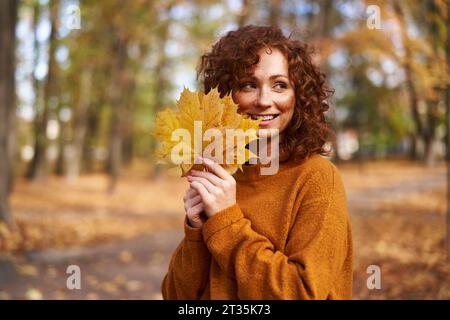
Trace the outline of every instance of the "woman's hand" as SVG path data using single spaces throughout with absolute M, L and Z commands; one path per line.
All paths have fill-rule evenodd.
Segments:
M 236 182 L 232 175 L 231 175 L 215 161 L 205 158 L 200 158 L 203 164 L 208 168 L 209 172 L 191 170 L 191 175 L 187 177 L 191 187 L 197 190 L 201 198 L 205 212 L 208 217 L 211 217 L 220 211 L 236 203 Z
M 183 199 L 185 211 L 189 222 L 190 226 L 194 228 L 201 228 L 206 221 L 207 217 L 205 215 L 202 211 L 204 210 L 204 206 L 201 198 L 197 190 L 192 187 L 190 187 L 187 191 Z

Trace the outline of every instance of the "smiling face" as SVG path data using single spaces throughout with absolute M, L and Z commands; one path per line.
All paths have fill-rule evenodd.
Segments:
M 285 57 L 279 49 L 273 49 L 268 54 L 267 49 L 262 49 L 259 54 L 260 59 L 251 76 L 240 79 L 238 87 L 234 90 L 232 95 L 234 102 L 239 105 L 238 113 L 250 115 L 254 119 L 264 119 L 260 124 L 260 129 L 279 129 L 279 134 L 287 127 L 293 115 L 295 103 L 295 91 L 289 77 L 288 63 Z

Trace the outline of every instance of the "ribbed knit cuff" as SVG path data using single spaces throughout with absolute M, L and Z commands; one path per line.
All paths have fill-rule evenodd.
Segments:
M 186 215 L 184 222 L 184 226 L 185 238 L 190 241 L 203 241 L 202 230 L 202 228 L 197 228 L 191 227 L 188 223 L 188 219 Z
M 238 204 L 236 203 L 220 211 L 213 216 L 208 219 L 202 228 L 203 234 L 203 238 L 206 243 L 211 236 L 215 233 L 231 225 L 237 221 L 244 217 L 244 216 Z

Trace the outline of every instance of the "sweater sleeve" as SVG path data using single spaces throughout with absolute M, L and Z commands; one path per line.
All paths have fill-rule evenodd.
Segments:
M 237 203 L 221 211 L 207 221 L 203 227 L 203 235 L 210 252 L 223 270 L 236 279 L 239 299 L 326 299 L 333 288 L 334 283 L 344 264 L 348 249 L 348 216 L 343 185 L 339 175 L 334 169 L 327 173 L 317 172 L 308 179 L 306 184 L 299 193 L 300 205 L 290 230 L 284 252 L 277 250 L 268 238 L 252 230 L 251 220 L 246 219 Z
M 200 299 L 208 280 L 211 256 L 203 240 L 202 232 L 202 228 L 192 228 L 188 223 L 185 217 L 184 226 L 185 236 L 172 255 L 169 265 L 168 271 L 163 280 L 161 287 L 163 299 L 175 300 L 182 299 L 186 300 L 195 299 Z

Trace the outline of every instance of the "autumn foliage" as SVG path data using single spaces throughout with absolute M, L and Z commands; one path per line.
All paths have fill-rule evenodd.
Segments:
M 183 148 L 183 156 L 186 161 L 180 164 L 183 177 L 195 166 L 202 170 L 202 165 L 194 165 L 195 159 L 204 154 L 205 150 L 214 150 L 213 154 L 217 157 L 221 151 L 223 162 L 219 162 L 232 175 L 238 168 L 242 170 L 242 165 L 252 157 L 257 156 L 244 146 L 258 137 L 256 135 L 260 121 L 244 117 L 237 112 L 238 107 L 233 101 L 230 95 L 220 98 L 217 88 L 212 90 L 207 94 L 200 92 L 192 92 L 185 88 L 177 102 L 178 112 L 168 108 L 157 114 L 154 134 L 160 142 L 160 147 L 156 151 L 155 155 L 163 163 L 174 166 L 173 157 L 180 155 L 175 150 L 180 144 Z M 235 134 L 239 129 L 246 134 L 241 144 L 235 141 L 235 136 L 231 136 L 233 143 L 227 144 L 227 136 Z M 185 129 L 189 139 L 179 141 L 173 138 L 173 133 L 180 129 Z M 205 133 L 211 129 L 215 129 L 214 139 L 209 139 Z M 201 123 L 200 132 L 196 132 L 195 122 Z M 232 161 L 226 162 L 228 152 L 232 154 Z M 195 146 L 200 143 L 198 148 Z

